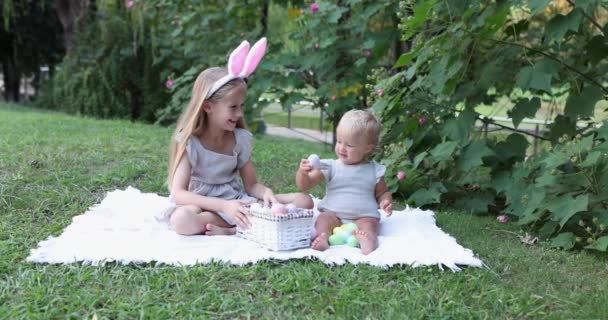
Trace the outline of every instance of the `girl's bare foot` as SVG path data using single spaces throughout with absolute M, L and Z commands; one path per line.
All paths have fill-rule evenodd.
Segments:
M 217 226 L 213 224 L 207 224 L 206 226 L 207 232 L 206 230 L 205 235 L 213 236 L 218 235 L 234 235 L 236 232 L 235 227 L 231 227 L 227 228 Z
M 366 255 L 372 252 L 376 249 L 377 245 L 377 238 L 373 236 L 369 233 L 365 231 L 360 230 L 356 230 L 355 232 L 354 230 L 354 236 L 356 237 L 360 244 L 361 248 L 361 252 L 365 255 Z
M 324 251 L 329 248 L 329 244 L 327 235 L 326 233 L 322 233 L 314 239 L 311 245 L 312 249 L 320 251 Z

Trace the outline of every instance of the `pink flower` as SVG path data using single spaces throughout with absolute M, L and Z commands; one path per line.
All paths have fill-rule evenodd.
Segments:
M 319 9 L 318 5 L 315 1 L 315 3 L 312 3 L 310 6 L 310 11 L 313 13 L 317 12 Z
M 372 54 L 371 50 L 368 49 L 364 51 L 364 55 L 368 58 L 370 58 Z
M 172 90 L 173 84 L 173 80 L 171 79 L 167 79 L 166 84 L 166 88 L 170 90 L 171 88 Z
M 502 223 L 507 223 L 509 221 L 509 217 L 506 215 L 501 215 L 497 217 L 497 220 Z
M 130 0 L 131 1 L 126 1 L 125 5 L 127 9 L 131 9 L 134 5 L 134 1 Z
M 398 180 L 401 180 L 405 179 L 406 176 L 405 173 L 406 172 L 400 171 L 396 174 Z
M 419 124 L 421 124 L 421 125 L 425 123 L 426 122 L 426 118 L 424 117 L 420 117 L 418 120 Z
M 332 101 L 335 101 L 336 100 L 336 96 L 334 94 L 331 98 Z
M 376 92 L 379 97 L 382 97 L 384 93 L 383 89 L 377 89 L 377 90 Z

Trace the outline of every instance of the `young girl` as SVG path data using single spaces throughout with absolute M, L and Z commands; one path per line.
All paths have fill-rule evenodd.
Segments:
M 301 190 L 305 191 L 319 184 L 323 179 L 327 180 L 326 195 L 318 205 L 318 209 L 321 213 L 315 222 L 316 237 L 313 241 L 312 248 L 321 251 L 326 250 L 329 246 L 328 240 L 334 228 L 344 223 L 354 222 L 359 228 L 354 233 L 360 244 L 362 253 L 367 255 L 376 249 L 378 245 L 377 239 L 380 215 L 378 209 L 379 207 L 385 211 L 389 217 L 392 213 L 392 197 L 386 186 L 383 178 L 385 167 L 369 159 L 376 147 L 379 137 L 379 125 L 374 115 L 367 111 L 359 110 L 350 110 L 342 117 L 337 128 L 337 142 L 335 148 L 337 160 L 321 160 L 321 169 L 314 169 L 308 159 L 302 159 L 296 177 L 296 184 Z
M 312 199 L 307 195 L 299 193 L 274 195 L 273 191 L 257 181 L 255 170 L 250 158 L 252 150 L 252 135 L 244 128 L 243 111 L 247 87 L 245 78 L 252 73 L 264 54 L 267 41 L 263 38 L 249 50 L 249 44 L 245 41 L 230 55 L 228 69 L 214 67 L 201 72 L 195 81 L 190 102 L 187 108 L 180 117 L 172 139 L 169 164 L 168 183 L 171 198 L 177 207 L 170 215 L 169 221 L 173 230 L 179 234 L 186 235 L 202 234 L 209 235 L 227 235 L 235 233 L 235 224 L 246 229 L 250 224 L 242 205 L 262 198 L 266 206 L 270 203 L 291 203 L 300 208 L 312 208 L 313 204 Z M 238 179 L 237 174 L 242 180 L 242 184 Z

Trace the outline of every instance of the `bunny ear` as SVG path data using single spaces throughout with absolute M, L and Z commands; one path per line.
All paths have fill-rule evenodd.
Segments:
M 250 44 L 246 41 L 244 41 L 230 54 L 228 62 L 228 73 L 237 76 L 242 73 L 246 60 L 250 46 Z
M 254 44 L 247 56 L 245 62 L 244 67 L 239 75 L 241 77 L 245 78 L 249 76 L 256 68 L 259 63 L 263 57 L 266 51 L 267 41 L 265 37 L 263 37 Z

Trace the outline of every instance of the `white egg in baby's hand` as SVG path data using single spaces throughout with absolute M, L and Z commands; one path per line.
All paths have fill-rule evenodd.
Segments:
M 319 156 L 315 154 L 311 154 L 308 158 L 308 160 L 313 168 L 316 169 L 320 169 L 321 165 L 321 162 Z

